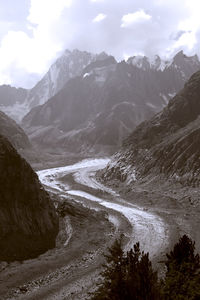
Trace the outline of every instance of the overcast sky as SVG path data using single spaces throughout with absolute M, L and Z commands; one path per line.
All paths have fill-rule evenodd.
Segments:
M 93 52 L 99 52 L 104 51 L 115 56 L 119 60 L 138 54 L 150 56 L 158 54 L 162 57 L 170 57 L 182 49 L 187 55 L 200 54 L 200 0 L 194 0 L 16 0 L 0 0 L 0 84 L 8 83 L 14 86 L 31 87 L 46 72 L 53 61 L 66 49 L 72 49 L 76 48 Z

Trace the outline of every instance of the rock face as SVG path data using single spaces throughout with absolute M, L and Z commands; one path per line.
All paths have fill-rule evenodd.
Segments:
M 84 51 L 74 50 L 72 51 L 66 50 L 52 65 L 49 70 L 44 76 L 32 89 L 28 90 L 20 88 L 17 89 L 10 86 L 0 86 L 0 109 L 19 123 L 26 114 L 35 106 L 42 105 L 49 99 L 55 96 L 65 85 L 71 79 L 82 75 L 89 76 L 95 68 L 98 82 L 103 81 L 103 77 L 100 70 L 105 64 L 105 60 L 111 61 L 111 57 L 103 52 L 99 54 L 94 54 Z M 158 55 L 152 59 L 142 56 L 130 57 L 127 62 L 128 67 L 124 75 L 128 85 L 129 83 L 133 84 L 133 88 L 138 85 L 139 94 L 133 93 L 140 99 L 146 97 L 146 105 L 155 111 L 161 110 L 175 94 L 182 88 L 184 84 L 194 72 L 200 69 L 200 63 L 197 56 L 188 57 L 181 51 L 170 61 L 163 61 Z M 131 75 L 133 80 L 136 79 L 135 85 L 131 81 Z M 126 101 L 124 98 L 120 101 Z M 120 86 L 124 83 L 122 82 Z
M 115 154 L 112 161 L 102 175 L 105 180 L 117 179 L 124 181 L 130 182 L 136 178 L 140 178 L 152 174 L 163 174 L 185 184 L 199 185 L 200 181 L 200 91 L 200 71 L 193 75 L 182 90 L 171 100 L 166 108 L 162 112 L 155 115 L 152 119 L 141 124 L 136 129 L 124 142 L 123 146 L 119 152 Z
M 0 135 L 0 260 L 7 261 L 22 260 L 35 257 L 51 248 L 55 247 L 55 240 L 58 230 L 58 219 L 53 205 L 50 200 L 49 196 L 43 188 L 38 180 L 37 176 L 28 163 L 23 159 L 20 156 L 7 139 Z
M 0 111 L 0 134 L 6 136 L 7 138 L 12 144 L 17 150 L 24 149 L 31 147 L 30 141 L 29 140 L 27 136 L 23 130 L 15 121 L 10 118 L 4 113 Z
M 61 57 L 58 58 L 45 75 L 29 92 L 27 100 L 26 100 L 29 105 L 29 108 L 32 108 L 38 105 L 41 105 L 60 91 L 69 79 L 73 78 L 77 76 L 80 76 L 84 68 L 93 60 L 97 59 L 97 54 L 96 56 L 92 54 L 85 51 L 74 50 L 72 51 L 66 50 Z
M 89 53 L 85 51 L 74 50 L 72 51 L 66 50 L 52 65 L 49 70 L 44 76 L 32 89 L 28 90 L 20 88 L 17 89 L 13 87 L 4 85 L 0 87 L 0 109 L 3 111 L 19 123 L 24 115 L 28 113 L 30 109 L 38 105 L 42 105 L 49 99 L 59 92 L 70 79 L 81 75 L 84 69 L 91 63 L 100 62 L 109 56 L 103 52 L 99 54 L 95 54 Z
M 184 86 L 184 84 L 191 74 L 200 68 L 200 63 L 197 56 L 193 57 L 187 57 L 181 52 L 174 57 L 172 61 L 163 63 L 160 58 L 156 58 L 158 65 L 150 63 L 147 58 L 131 58 L 126 62 L 117 63 L 112 56 L 102 55 L 101 60 L 97 60 L 92 62 L 83 70 L 82 75 L 67 82 L 62 90 L 42 106 L 38 106 L 33 109 L 24 117 L 22 125 L 24 127 L 32 141 L 46 146 L 55 145 L 66 148 L 73 151 L 99 151 L 103 148 L 108 147 L 113 150 L 120 146 L 123 139 L 130 134 L 139 123 L 150 118 L 157 112 L 163 109 L 167 104 L 169 99 Z

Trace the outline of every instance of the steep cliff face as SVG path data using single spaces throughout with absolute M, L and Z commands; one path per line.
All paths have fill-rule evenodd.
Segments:
M 27 101 L 30 109 L 35 106 L 43 104 L 61 90 L 68 80 L 72 78 L 80 75 L 85 67 L 91 62 L 94 57 L 92 54 L 84 51 L 74 50 L 72 51 L 66 50 L 61 57 L 58 58 L 45 75 L 29 92 L 26 102 Z
M 108 55 L 104 52 L 99 54 L 95 54 L 89 53 L 85 51 L 80 51 L 76 49 L 72 51 L 65 50 L 63 54 L 53 63 L 48 71 L 34 87 L 28 90 L 27 89 L 17 88 L 6 85 L 0 86 L 0 109 L 8 115 L 13 119 L 20 123 L 25 114 L 29 113 L 29 110 L 38 105 L 42 105 L 49 99 L 59 92 L 70 79 L 81 75 L 84 69 L 92 62 L 101 64 L 101 60 L 107 59 Z
M 7 139 L 0 135 L 0 260 L 12 261 L 15 260 L 21 260 L 35 257 L 49 249 L 54 247 L 55 243 L 55 239 L 58 231 L 58 219 L 53 205 L 50 200 L 48 193 L 43 188 L 38 180 L 37 176 L 28 163 L 23 159 L 20 156 Z
M 104 172 L 102 176 L 107 180 L 116 178 L 122 181 L 130 181 L 136 178 L 140 178 L 150 174 L 164 174 L 171 177 L 181 182 L 196 185 L 200 184 L 200 93 L 200 72 L 196 72 L 190 79 L 182 91 L 175 96 L 169 103 L 167 107 L 160 113 L 156 115 L 149 121 L 143 123 L 126 139 L 122 148 L 114 157 L 111 163 Z

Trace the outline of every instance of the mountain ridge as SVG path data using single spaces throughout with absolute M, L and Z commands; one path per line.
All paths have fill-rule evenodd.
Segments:
M 131 174 L 134 174 L 133 181 L 137 178 L 139 179 L 149 175 L 162 174 L 184 184 L 200 185 L 200 151 L 198 146 L 200 139 L 200 70 L 192 75 L 190 79 L 185 85 L 183 89 L 171 100 L 166 108 L 161 112 L 157 114 L 151 119 L 139 125 L 136 129 L 124 142 L 122 148 L 114 157 L 111 163 L 104 172 L 102 176 L 106 180 L 116 179 L 131 183 Z
M 123 139 L 141 122 L 148 119 L 167 105 L 169 99 L 184 86 L 185 81 L 187 77 L 200 68 L 200 61 L 193 65 L 194 57 L 188 58 L 180 51 L 173 60 L 177 63 L 183 61 L 184 70 L 179 70 L 172 65 L 164 71 L 159 71 L 152 69 L 144 70 L 124 61 L 117 63 L 115 59 L 111 56 L 107 56 L 99 62 L 93 62 L 84 69 L 81 75 L 68 81 L 60 92 L 41 106 L 36 107 L 27 114 L 24 118 L 22 124 L 32 141 L 45 146 L 56 145 L 80 152 L 84 151 L 99 152 L 105 147 L 110 147 L 112 151 L 116 150 L 120 145 Z M 183 77 L 182 71 L 186 70 Z
M 53 63 L 47 72 L 33 88 L 29 90 L 19 88 L 17 89 L 10 86 L 0 86 L 0 109 L 18 122 L 30 111 L 30 109 L 38 105 L 44 104 L 48 99 L 52 97 L 63 88 L 68 80 L 77 76 L 81 76 L 84 69 L 92 62 L 104 60 L 104 59 L 110 56 L 104 52 L 98 54 L 94 54 L 76 49 L 72 51 L 66 49 L 61 56 Z M 158 55 L 153 59 L 144 56 L 135 56 L 136 61 L 142 61 L 141 64 L 135 64 L 136 68 L 141 69 L 145 66 L 144 70 L 148 71 L 153 70 L 159 72 L 164 72 L 169 73 L 170 68 L 176 69 L 175 73 L 180 72 L 179 77 L 183 77 L 181 81 L 187 80 L 189 76 L 197 70 L 195 69 L 198 64 L 199 67 L 199 60 L 197 56 L 188 57 L 181 51 L 174 56 L 174 58 L 169 61 L 162 60 Z M 166 103 L 171 96 L 163 92 L 163 98 Z M 127 64 L 134 65 L 130 62 L 135 58 L 131 57 L 127 60 Z M 171 78 L 167 74 L 165 79 L 176 80 L 176 76 Z M 176 64 L 172 63 L 176 57 Z M 170 92 L 173 93 L 172 94 L 178 91 L 176 90 Z M 184 60 L 186 64 L 184 68 Z

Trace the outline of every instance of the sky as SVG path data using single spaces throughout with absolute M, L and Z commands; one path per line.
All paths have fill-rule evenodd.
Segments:
M 66 49 L 72 50 L 77 49 L 98 53 L 103 51 L 115 56 L 118 61 L 134 55 L 145 55 L 151 57 L 157 54 L 166 59 L 170 58 L 182 49 L 188 55 L 200 54 L 200 0 L 194 0 L 16 0 L 0 0 L 0 84 L 11 84 L 12 86 L 30 88 L 47 72 L 50 66 L 62 53 Z

